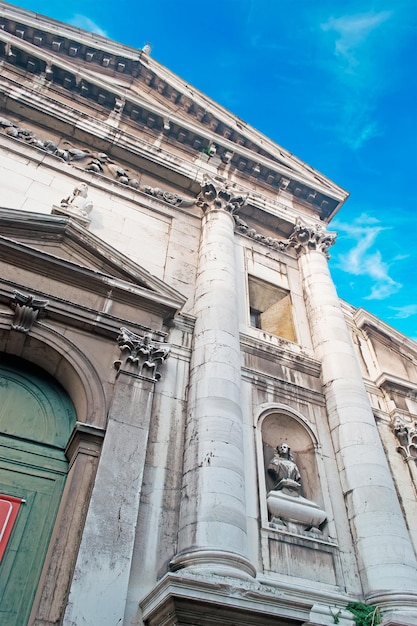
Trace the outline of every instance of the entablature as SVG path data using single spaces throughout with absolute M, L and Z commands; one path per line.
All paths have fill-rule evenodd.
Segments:
M 36 108 L 40 106 L 39 90 L 45 100 L 56 92 L 85 109 L 80 116 L 74 115 L 74 121 L 66 113 L 61 122 L 75 121 L 76 117 L 84 118 L 90 109 L 95 124 L 100 126 L 99 113 L 109 115 L 107 123 L 113 131 L 113 141 L 124 123 L 135 134 L 139 128 L 167 149 L 171 147 L 187 153 L 189 158 L 202 160 L 212 172 L 246 179 L 270 193 L 283 194 L 304 206 L 322 221 L 328 222 L 346 198 L 346 193 L 317 172 L 193 89 L 144 53 L 70 27 L 51 28 L 49 21 L 38 16 L 3 5 L 3 16 L 0 20 L 0 50 L 5 68 L 10 68 L 20 77 L 16 80 L 21 104 L 22 91 L 34 90 L 36 94 Z M 60 104 L 48 113 L 59 119 Z

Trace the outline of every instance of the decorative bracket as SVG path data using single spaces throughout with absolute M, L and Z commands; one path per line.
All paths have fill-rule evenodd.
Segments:
M 27 295 L 15 290 L 15 295 L 11 305 L 15 312 L 11 328 L 20 332 L 28 333 L 37 319 L 43 316 L 49 301 L 37 299 L 34 295 Z
M 136 334 L 124 327 L 120 327 L 120 334 L 117 339 L 118 344 L 122 353 L 127 355 L 124 360 L 125 364 L 130 363 L 137 368 L 139 375 L 143 376 L 154 381 L 160 380 L 161 376 L 159 368 L 169 356 L 171 348 L 168 344 L 160 342 L 154 340 L 150 334 L 142 336 Z M 121 359 L 114 362 L 114 366 L 119 372 L 123 364 Z

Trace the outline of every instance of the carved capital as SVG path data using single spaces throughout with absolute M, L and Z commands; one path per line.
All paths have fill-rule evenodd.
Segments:
M 159 368 L 169 356 L 171 348 L 168 344 L 159 342 L 154 340 L 151 335 L 139 336 L 123 326 L 120 330 L 120 334 L 117 339 L 118 344 L 122 353 L 123 359 L 115 361 L 114 366 L 119 371 L 123 364 L 130 364 L 134 366 L 138 374 L 153 381 L 158 381 L 161 377 Z
M 308 252 L 311 250 L 317 250 L 323 253 L 327 259 L 329 257 L 328 249 L 335 243 L 336 238 L 336 234 L 327 232 L 321 225 L 309 226 L 305 224 L 300 220 L 297 220 L 293 231 L 289 238 L 288 243 L 289 247 L 293 247 L 296 251 L 298 255 Z
M 15 295 L 11 303 L 11 306 L 15 312 L 11 328 L 20 332 L 28 333 L 37 319 L 42 316 L 49 302 L 46 300 L 37 299 L 34 295 L 24 294 L 18 291 L 14 291 Z
M 397 414 L 392 421 L 392 429 L 400 445 L 396 449 L 402 456 L 405 461 L 409 461 L 413 460 L 417 464 L 417 422 L 406 424 Z
M 225 182 L 218 183 L 211 180 L 206 176 L 201 183 L 201 190 L 196 203 L 205 211 L 212 209 L 222 209 L 234 216 L 246 203 L 248 197 L 238 193 L 233 184 Z

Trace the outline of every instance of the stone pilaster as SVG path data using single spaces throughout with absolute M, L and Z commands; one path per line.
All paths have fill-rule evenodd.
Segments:
M 348 514 L 357 551 L 358 565 L 365 594 L 375 604 L 384 603 L 385 591 L 411 592 L 408 597 L 417 599 L 417 564 L 385 455 L 379 436 L 351 339 L 326 260 L 328 247 L 334 242 L 335 236 L 318 227 L 312 229 L 298 222 L 290 239 L 290 243 L 298 252 L 305 299 L 315 353 L 322 366 L 322 380 L 326 401 L 329 424 L 332 437 Z M 395 606 L 395 594 L 390 593 L 390 607 Z M 402 606 L 402 595 L 398 593 L 398 607 Z
M 169 346 L 153 341 L 150 335 L 142 337 L 122 327 L 118 341 L 121 352 L 120 360 L 116 361 L 117 377 L 113 399 L 109 414 L 105 438 L 70 592 L 63 625 L 96 624 L 103 626 L 113 626 L 123 622 L 137 523 L 155 382 L 160 378 L 159 367 L 169 354 Z
M 202 186 L 200 204 L 205 212 L 203 219 L 194 310 L 196 317 L 193 357 L 191 368 L 180 519 L 178 555 L 170 562 L 173 570 L 185 567 L 233 576 L 252 576 L 256 573 L 247 558 L 246 512 L 244 490 L 244 466 L 242 420 L 240 401 L 240 352 L 235 269 L 234 230 L 233 212 L 245 202 L 245 198 L 234 195 L 230 188 L 217 188 L 209 182 Z

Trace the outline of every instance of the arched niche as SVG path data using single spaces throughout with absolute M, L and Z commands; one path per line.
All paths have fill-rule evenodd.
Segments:
M 260 505 L 262 525 L 267 528 L 269 524 L 269 517 L 266 502 L 268 492 L 274 488 L 274 482 L 268 471 L 268 467 L 279 444 L 286 443 L 290 447 L 292 456 L 299 470 L 301 477 L 301 490 L 300 495 L 322 507 L 323 503 L 322 491 L 317 463 L 318 442 L 314 433 L 304 417 L 284 405 L 277 404 L 262 410 L 257 420 L 257 448 L 260 495 Z

